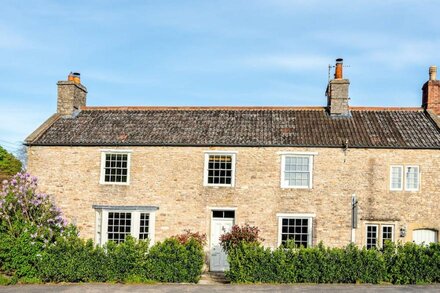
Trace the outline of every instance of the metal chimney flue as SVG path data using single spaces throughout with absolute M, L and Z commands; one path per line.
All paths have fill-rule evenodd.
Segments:
M 341 58 L 337 58 L 336 61 L 335 72 L 335 76 L 334 74 L 335 79 L 343 79 L 343 59 Z

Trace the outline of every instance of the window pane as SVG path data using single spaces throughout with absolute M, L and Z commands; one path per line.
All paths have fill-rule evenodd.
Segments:
M 208 168 L 208 174 L 207 183 L 209 184 L 232 185 L 232 155 L 209 155 Z
M 106 162 L 105 160 L 104 175 L 105 173 L 104 180 L 106 182 L 114 182 L 123 183 L 127 182 L 128 176 L 126 176 L 128 173 L 128 154 L 106 154 L 105 156 Z
M 212 211 L 213 214 L 213 218 L 235 218 L 235 211 L 231 210 L 216 210 Z
M 287 241 L 289 240 L 294 242 L 295 246 L 299 247 L 300 246 L 308 247 L 311 235 L 309 235 L 309 228 L 310 220 L 306 218 L 301 219 L 293 218 L 283 218 L 281 221 L 282 225 L 281 230 L 281 235 L 282 245 L 286 245 Z
M 147 213 L 141 213 L 140 216 L 140 228 L 139 239 L 145 239 L 149 238 L 149 214 Z
M 114 241 L 118 243 L 124 241 L 126 235 L 130 234 L 131 230 L 131 213 L 119 212 L 108 212 L 107 230 L 108 240 L 110 241 Z
M 391 188 L 394 189 L 402 189 L 402 167 L 400 166 L 394 166 L 392 167 L 391 168 Z
M 418 190 L 419 184 L 419 168 L 417 167 L 406 167 L 406 178 L 405 176 L 406 184 L 406 189 L 413 190 Z
M 370 249 L 374 247 L 377 247 L 377 226 L 373 225 L 368 225 L 367 228 L 366 247 L 368 249 Z
M 392 241 L 393 239 L 393 226 L 382 226 L 382 247 L 384 247 L 386 241 Z
M 235 211 L 231 210 L 227 211 L 224 211 L 224 217 L 227 218 L 235 218 Z
M 310 157 L 285 156 L 284 177 L 284 185 L 295 187 L 310 187 L 310 176 L 311 172 L 310 167 Z

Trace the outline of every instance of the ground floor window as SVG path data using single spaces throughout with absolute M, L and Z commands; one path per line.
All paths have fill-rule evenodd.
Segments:
M 279 245 L 286 245 L 289 241 L 293 242 L 295 246 L 300 247 L 300 246 L 307 247 L 312 246 L 312 217 L 308 215 L 282 214 L 278 214 L 278 226 L 279 232 L 278 239 Z
M 370 249 L 374 247 L 377 247 L 378 237 L 378 225 L 367 225 L 367 229 L 366 244 L 367 249 Z
M 384 224 L 367 224 L 366 227 L 366 247 L 367 249 L 376 248 L 380 248 L 384 247 L 386 241 L 394 241 L 394 225 Z
M 135 238 L 140 239 L 150 239 L 150 244 L 154 242 L 155 211 L 154 207 L 130 207 L 94 206 L 96 213 L 96 243 L 100 244 L 104 244 L 108 241 L 112 241 L 118 243 L 125 241 L 127 235 L 130 235 Z

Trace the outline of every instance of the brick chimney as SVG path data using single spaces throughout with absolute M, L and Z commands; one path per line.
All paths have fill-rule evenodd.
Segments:
M 81 106 L 86 106 L 86 99 L 87 91 L 86 87 L 81 84 L 80 77 L 80 73 L 72 72 L 68 75 L 68 81 L 58 81 L 57 85 L 58 87 L 57 113 L 64 115 L 73 115 L 75 111 L 79 110 Z
M 422 107 L 426 110 L 430 110 L 436 114 L 436 115 L 440 115 L 440 80 L 436 80 L 437 69 L 436 65 L 429 68 L 429 80 L 423 85 L 422 89 L 423 93 L 422 100 Z
M 349 85 L 350 83 L 348 79 L 343 79 L 343 59 L 339 57 L 336 61 L 334 79 L 330 80 L 326 90 L 327 102 L 327 107 L 329 112 L 331 116 L 336 117 L 350 117 L 349 106 L 348 102 L 349 100 Z

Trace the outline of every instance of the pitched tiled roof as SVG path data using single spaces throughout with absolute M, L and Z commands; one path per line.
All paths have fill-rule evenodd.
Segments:
M 193 107 L 158 107 L 108 108 L 86 107 L 75 117 L 60 117 L 27 144 L 32 145 L 98 145 L 102 146 L 125 145 L 182 145 L 205 146 L 295 146 L 342 147 L 347 140 L 349 147 L 382 148 L 433 148 L 440 149 L 440 130 L 428 113 L 419 108 L 351 108 L 351 118 L 331 118 L 323 107 L 294 108 L 270 107 L 253 108 L 249 107 Z

